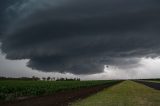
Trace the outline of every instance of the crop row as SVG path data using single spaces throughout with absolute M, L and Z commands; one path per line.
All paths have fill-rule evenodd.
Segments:
M 52 94 L 59 91 L 62 91 L 76 89 L 87 87 L 93 87 L 91 86 L 101 85 L 107 83 L 111 83 L 115 81 L 14 81 L 8 80 L 6 81 L 0 81 L 0 100 L 4 100 L 8 101 L 9 100 L 13 100 L 19 97 L 35 96 L 42 95 Z

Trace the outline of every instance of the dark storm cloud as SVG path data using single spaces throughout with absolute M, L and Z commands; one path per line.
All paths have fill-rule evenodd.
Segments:
M 2 50 L 6 55 L 7 59 L 29 59 L 28 66 L 34 69 L 50 72 L 61 72 L 63 73 L 68 72 L 76 74 L 89 74 L 103 72 L 104 64 L 115 65 L 120 66 L 133 64 L 133 67 L 138 62 L 137 57 L 142 57 L 146 56 L 151 57 L 155 57 L 159 55 L 160 47 L 160 30 L 159 32 L 160 24 L 160 2 L 157 0 L 102 0 L 99 1 L 95 0 L 35 0 L 29 0 L 18 4 L 12 5 L 8 8 L 8 16 L 12 13 L 16 14 L 15 15 L 11 22 L 9 19 L 8 27 L 6 32 L 3 36 L 2 43 Z
M 4 22 L 5 20 L 3 16 L 4 16 L 4 12 L 6 8 L 7 4 L 7 0 L 6 1 L 2 0 L 4 1 L 0 1 L 0 41 L 3 33 L 4 25 L 5 25 Z

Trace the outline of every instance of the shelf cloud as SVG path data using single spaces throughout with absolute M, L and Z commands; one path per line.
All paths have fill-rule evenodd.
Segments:
M 46 72 L 55 72 L 79 74 L 90 74 L 99 73 L 103 72 L 104 65 L 115 65 L 121 68 L 127 68 L 136 67 L 139 63 L 139 59 L 143 57 L 158 57 L 160 52 L 160 6 L 160 1 L 156 0 L 99 0 L 101 1 L 93 0 L 24 0 L 20 2 L 15 1 L 5 9 L 5 17 L 8 21 L 5 23 L 6 29 L 2 31 L 1 37 L 0 37 L 2 45 L 1 46 L 2 52 L 6 54 L 6 58 L 12 60 L 29 59 L 27 66 L 31 68 Z

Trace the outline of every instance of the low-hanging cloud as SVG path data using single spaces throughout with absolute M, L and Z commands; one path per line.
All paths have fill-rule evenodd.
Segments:
M 47 72 L 59 72 L 63 73 L 67 72 L 75 74 L 91 74 L 103 72 L 104 66 L 105 64 L 118 66 L 122 68 L 131 67 L 136 67 L 139 62 L 138 58 L 145 57 L 155 57 L 159 56 L 160 50 L 160 13 L 160 1 L 156 0 L 99 0 L 101 1 L 93 0 L 25 0 L 21 2 L 16 1 L 12 6 L 11 4 L 7 9 L 7 15 L 8 19 L 7 28 L 1 38 L 2 47 L 1 48 L 3 53 L 5 53 L 8 59 L 29 59 L 27 66 L 35 69 Z

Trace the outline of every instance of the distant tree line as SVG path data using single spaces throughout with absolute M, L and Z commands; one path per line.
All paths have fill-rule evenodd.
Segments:
M 44 78 L 46 77 L 42 77 L 42 80 L 47 81 L 80 81 L 80 78 L 59 78 L 51 77 L 53 78 L 49 77 Z
M 152 79 L 139 79 L 142 80 L 147 80 L 156 81 L 160 81 L 160 78 L 154 78 Z
M 26 77 L 15 78 L 7 77 L 0 77 L 0 80 L 26 80 L 27 81 L 32 80 L 36 81 L 40 80 L 40 78 L 33 76 L 32 78 Z
M 69 79 L 67 78 L 59 78 L 55 80 L 58 81 L 80 81 L 80 78 L 72 78 L 74 79 L 70 78 Z
M 0 80 L 19 80 L 32 81 L 41 81 L 39 80 L 48 81 L 80 81 L 80 78 L 62 78 L 48 77 L 44 77 L 40 78 L 35 76 L 32 76 L 32 78 L 26 77 L 15 78 L 5 77 L 0 77 Z

